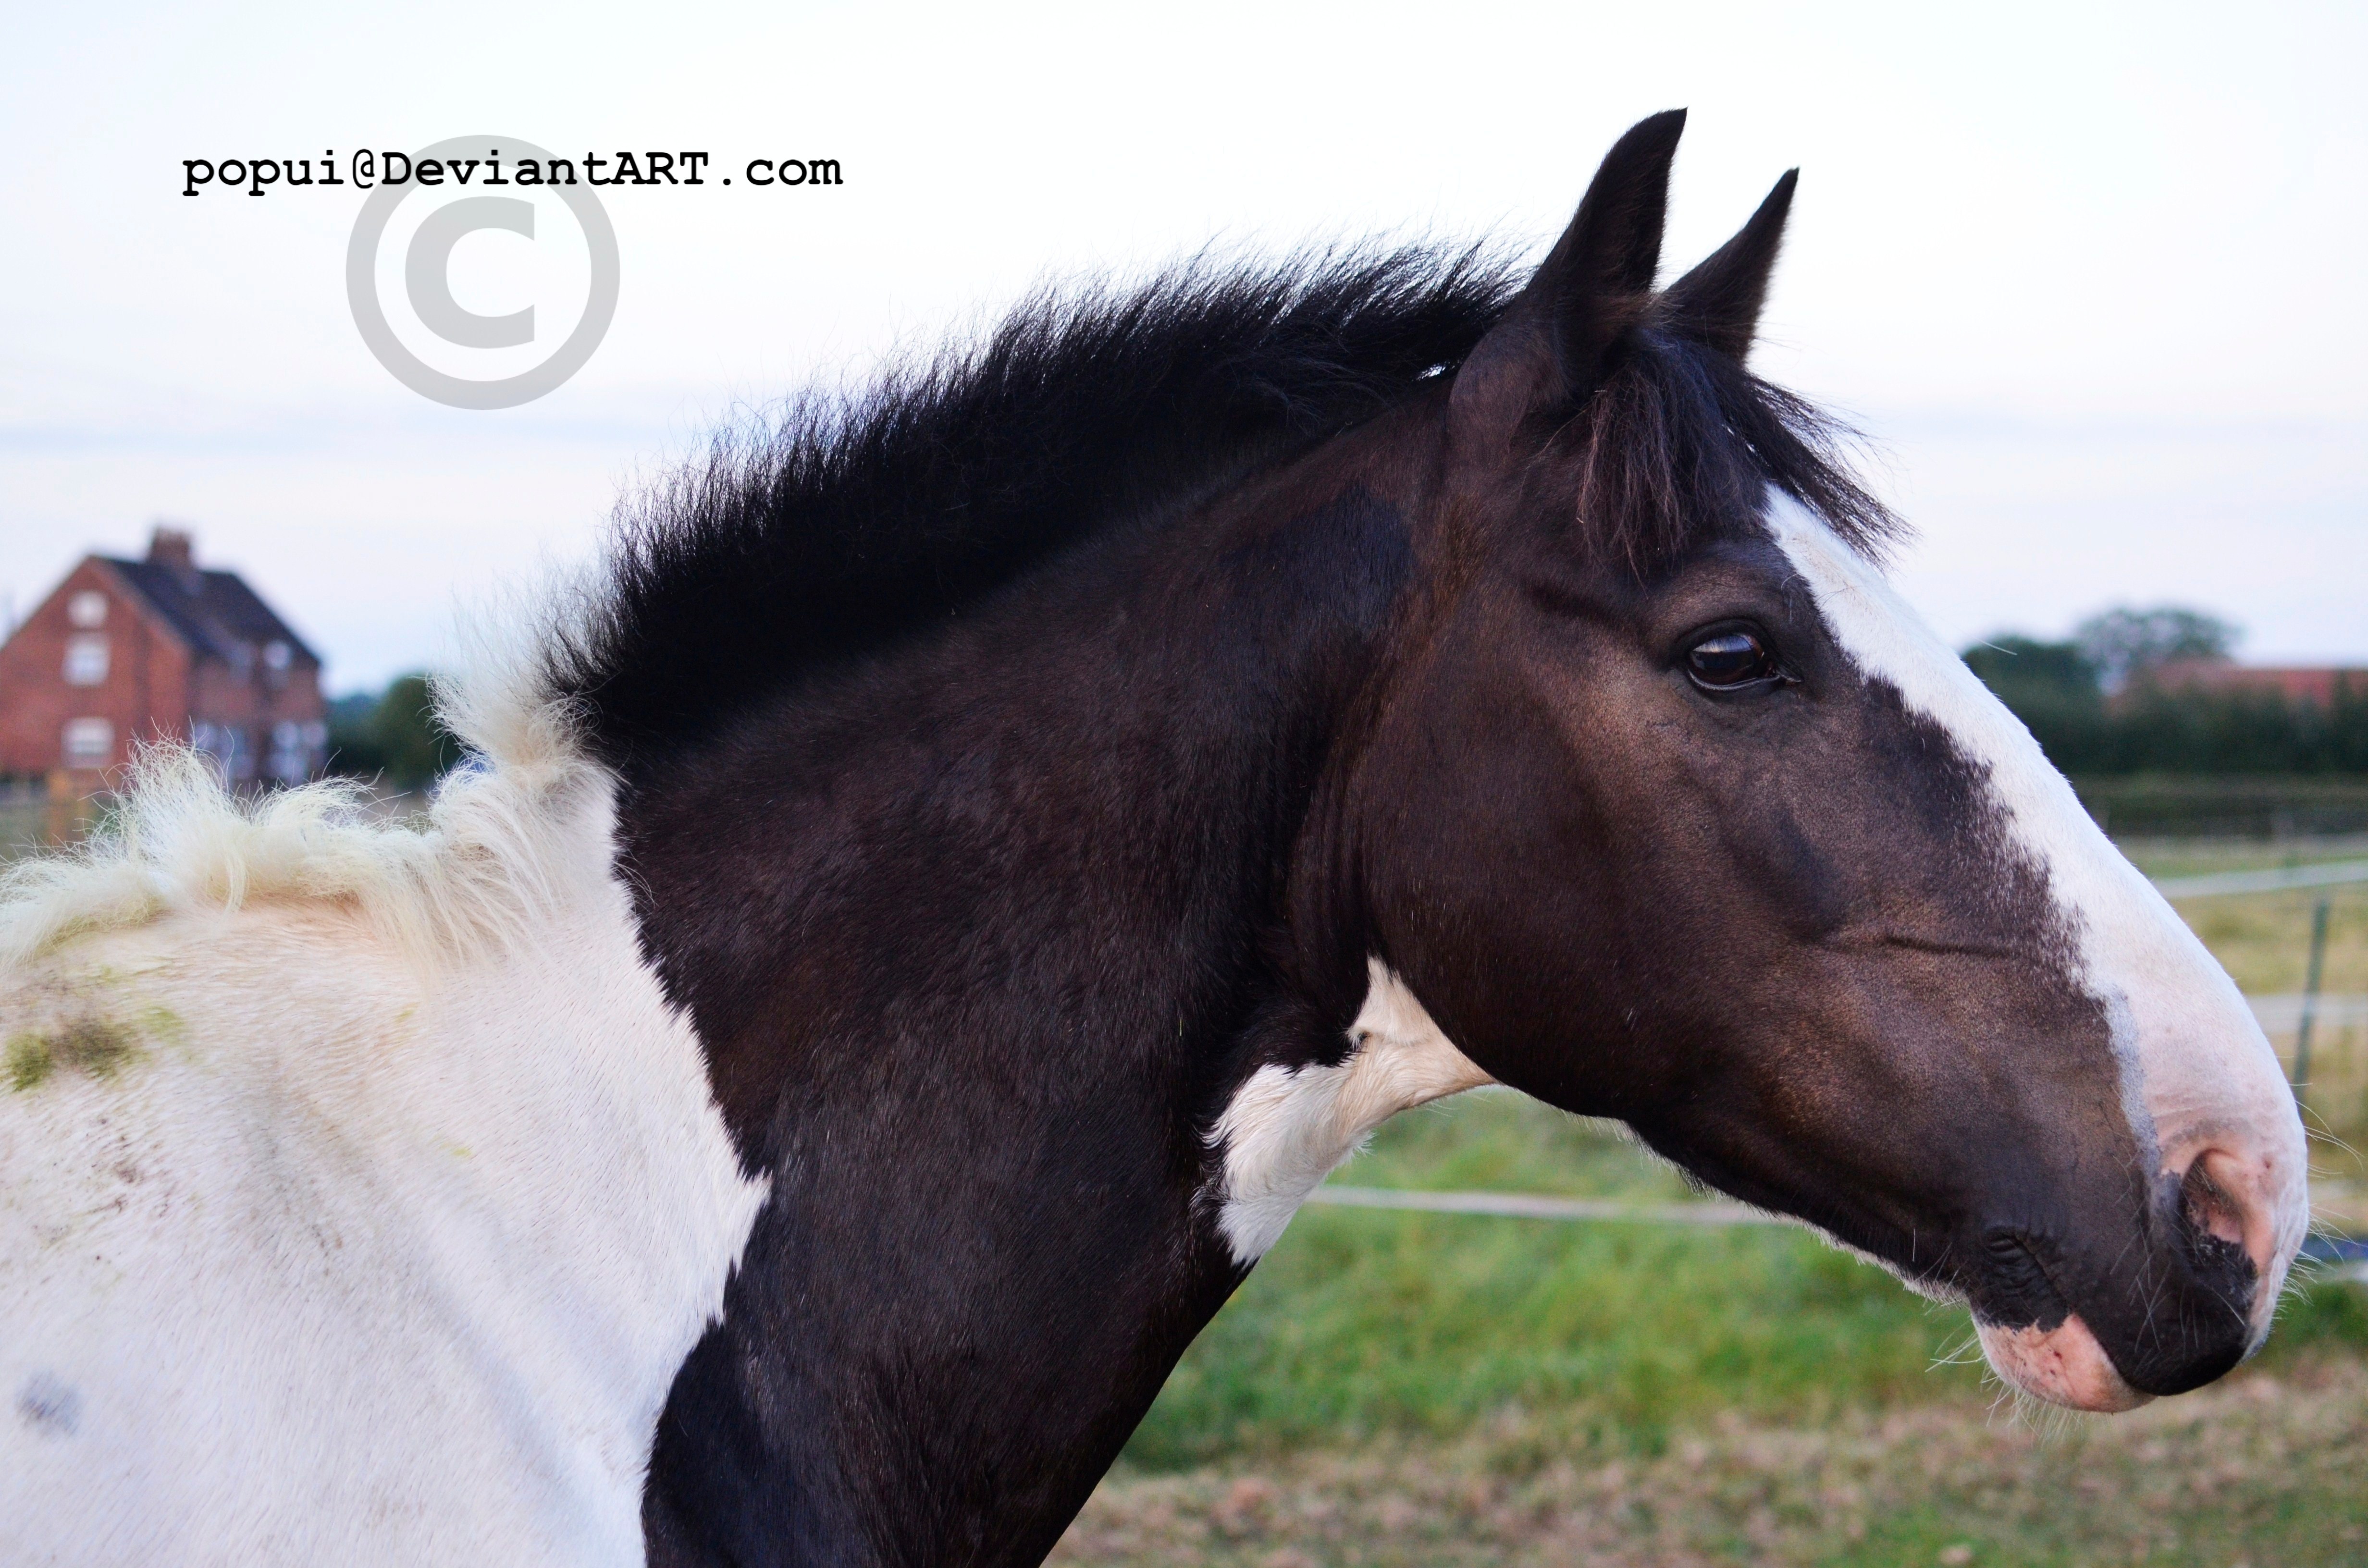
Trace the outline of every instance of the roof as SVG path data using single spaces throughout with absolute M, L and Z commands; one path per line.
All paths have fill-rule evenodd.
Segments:
M 2154 684 L 2164 689 L 2188 688 L 2224 692 L 2272 693 L 2287 700 L 2313 703 L 2323 707 L 2332 705 L 2338 680 L 2346 681 L 2352 695 L 2368 697 L 2368 669 L 2328 666 L 2311 667 L 2280 667 L 2244 665 L 2219 660 L 2186 659 L 2168 662 L 2153 672 Z
M 238 645 L 257 646 L 276 640 L 288 643 L 296 656 L 318 665 L 320 658 L 234 572 L 207 569 L 184 572 L 165 562 L 100 556 L 96 558 L 113 569 L 197 653 L 232 660 Z

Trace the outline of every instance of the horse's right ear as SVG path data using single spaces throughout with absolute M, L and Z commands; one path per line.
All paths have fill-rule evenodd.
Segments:
M 1572 221 L 1500 323 L 1476 346 L 1457 374 L 1452 403 L 1457 424 L 1509 429 L 1525 415 L 1546 404 L 1577 405 L 1600 383 L 1612 346 L 1645 313 L 1659 260 L 1670 168 L 1687 111 L 1678 108 L 1652 116 L 1628 130 L 1608 153 Z

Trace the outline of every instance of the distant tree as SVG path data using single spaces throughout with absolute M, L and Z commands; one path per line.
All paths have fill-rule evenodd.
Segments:
M 419 788 L 434 781 L 461 759 L 460 741 L 437 720 L 428 678 L 421 673 L 403 676 L 391 683 L 379 705 L 374 724 L 387 756 L 388 780 L 405 788 Z
M 2074 631 L 2074 643 L 2095 670 L 2105 692 L 2119 692 L 2134 679 L 2171 660 L 2189 658 L 2228 658 L 2242 634 L 2237 626 L 2203 612 L 2169 606 L 2144 610 L 2118 607 L 2085 620 Z
M 2047 642 L 2017 634 L 2002 633 L 1965 650 L 1964 659 L 1993 689 L 2012 687 L 2048 691 L 2071 699 L 2092 699 L 2100 693 L 2099 671 L 2077 642 Z
M 328 704 L 327 771 L 359 778 L 379 778 L 387 772 L 387 757 L 378 737 L 375 721 L 382 692 L 358 692 L 334 699 Z
M 2368 682 L 2340 676 L 2335 683 L 2332 701 L 2327 713 L 2328 761 L 2330 770 L 2368 774 Z
M 2062 767 L 2075 772 L 2101 767 L 2111 751 L 2111 729 L 2097 668 L 2077 642 L 2046 642 L 2021 635 L 2001 633 L 1964 652 L 1966 664 L 2032 732 L 2044 749 Z
M 377 779 L 395 789 L 419 789 L 429 785 L 461 759 L 461 743 L 436 719 L 427 677 L 420 673 L 398 677 L 381 694 L 355 694 L 332 702 L 330 715 L 331 771 Z
M 2328 704 L 2285 700 L 2271 692 L 2169 688 L 2143 678 L 2145 672 L 2171 658 L 2226 656 L 2237 635 L 2226 623 L 2186 610 L 2116 611 L 2086 624 L 2078 642 L 2051 642 L 2004 633 L 1964 651 L 1964 661 L 2029 728 L 2055 765 L 2076 776 L 2175 775 L 2357 775 L 2368 773 L 2368 686 L 2340 677 Z M 2100 645 L 2123 661 L 2126 688 L 2108 701 L 2099 653 Z

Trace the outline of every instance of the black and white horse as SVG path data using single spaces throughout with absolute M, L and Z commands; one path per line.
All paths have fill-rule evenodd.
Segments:
M 1892 523 L 1839 467 L 1815 413 L 1744 369 L 1793 185 L 1790 175 L 1725 247 L 1656 292 L 1674 113 L 1625 135 L 1544 263 L 1518 288 L 1474 260 L 1414 253 L 1175 275 L 1129 294 L 1037 300 L 982 346 L 722 454 L 646 504 L 597 584 L 448 698 L 480 761 L 445 788 L 425 831 L 368 825 L 322 789 L 235 807 L 188 759 L 153 761 L 108 844 L 19 873 L 5 914 L 6 1080 L 0 1087 L 0 1556 L 11 1562 L 1024 1563 L 1050 1549 L 1190 1341 L 1329 1171 L 1395 1111 L 1491 1081 L 1633 1129 L 1718 1189 L 1798 1216 L 1929 1293 L 1968 1300 L 1998 1374 L 2043 1399 L 2107 1410 L 2214 1380 L 2260 1343 L 2306 1220 L 2303 1133 L 2268 1045 L 2226 976 L 2089 820 L 2027 734 L 1887 588 L 1876 559 Z

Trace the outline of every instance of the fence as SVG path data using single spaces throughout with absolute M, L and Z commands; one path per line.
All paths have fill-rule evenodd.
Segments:
M 2317 778 L 2216 776 L 2185 777 L 2140 776 L 2128 778 L 2075 778 L 2076 790 L 2094 819 L 2114 836 L 2264 839 L 2275 842 L 2368 833 L 2368 779 L 2340 777 Z
M 2315 1126 L 2368 1148 L 2368 994 L 2296 993 L 2248 998 L 2291 1075 L 2302 1080 L 2298 1092 Z M 1776 1218 L 1743 1205 L 1719 1202 L 1636 1205 L 1604 1200 L 1495 1192 L 1420 1192 L 1329 1185 L 1317 1189 L 1314 1201 L 1334 1205 L 1564 1221 L 1724 1225 L 1777 1223 Z M 0 784 L 0 863 L 79 835 L 94 817 L 90 801 L 53 801 L 37 786 Z M 2368 881 L 2368 859 L 2326 865 L 2167 879 L 2157 883 L 2169 897 L 2185 899 L 2263 893 Z M 2339 1235 L 2314 1236 L 2311 1251 L 2346 1276 L 2368 1284 L 2368 1244 Z

